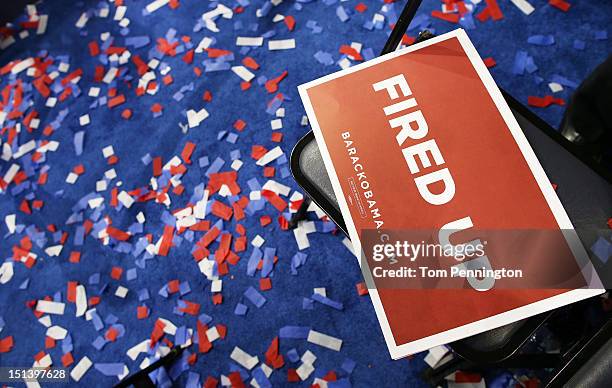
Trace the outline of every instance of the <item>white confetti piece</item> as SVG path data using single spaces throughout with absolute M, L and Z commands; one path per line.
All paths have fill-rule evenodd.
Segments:
M 237 159 L 233 161 L 230 167 L 234 170 L 237 171 L 242 167 L 243 163 L 241 160 Z
M 256 164 L 259 166 L 264 166 L 269 163 L 275 160 L 281 156 L 283 155 L 283 153 L 282 149 L 278 146 L 276 146 L 265 154 L 260 158 L 257 160 Z
M 90 124 L 90 118 L 88 114 L 86 114 L 79 117 L 79 123 L 81 126 L 85 126 L 89 124 Z
M 263 37 L 237 37 L 236 41 L 236 45 L 239 46 L 262 46 L 264 41 Z
M 21 167 L 17 164 L 12 164 L 6 172 L 3 178 L 4 181 L 7 186 L 13 179 Z
M 432 367 L 432 368 L 436 366 L 440 361 L 448 352 L 449 351 L 447 347 L 443 346 L 437 346 L 430 349 L 424 360 L 428 365 Z
M 127 350 L 126 354 L 134 361 L 135 361 L 139 354 L 146 352 L 149 350 L 150 343 L 150 339 L 146 339 Z
M 342 340 L 310 329 L 307 339 L 308 342 L 319 345 L 320 346 L 325 347 L 332 350 L 339 351 L 342 345 Z
M 222 280 L 219 279 L 217 280 L 212 281 L 211 288 L 211 292 L 215 293 L 217 292 L 221 292 L 222 290 Z
M 117 198 L 126 208 L 130 208 L 133 204 L 135 201 L 126 191 L 122 191 L 118 194 Z
M 222 16 L 224 18 L 229 19 L 233 17 L 233 11 L 227 7 L 222 4 L 218 4 L 215 9 L 205 13 L 202 15 L 202 19 L 205 23 L 206 28 L 214 32 L 218 32 L 220 31 L 217 27 L 215 20 L 218 16 Z
M 86 12 L 83 12 L 80 16 L 75 25 L 76 27 L 80 29 L 83 28 L 86 24 L 88 22 L 89 18 Z
M 48 15 L 40 15 L 39 22 L 38 24 L 36 33 L 39 35 L 41 35 L 45 33 L 46 31 L 48 20 Z
M 216 326 L 213 326 L 206 331 L 206 335 L 209 341 L 212 342 L 220 338 L 220 334 L 219 334 L 217 329 Z
M 259 362 L 258 356 L 252 356 L 247 353 L 238 347 L 236 346 L 231 353 L 230 358 L 248 370 L 253 369 Z
M 90 359 L 86 356 L 84 356 L 75 366 L 70 373 L 71 378 L 76 381 L 78 382 L 83 376 L 90 368 L 93 364 Z
M 271 123 L 271 129 L 273 130 L 282 129 L 283 127 L 282 121 L 280 118 L 278 119 L 273 120 L 269 123 Z
M 60 326 L 55 325 L 48 328 L 45 335 L 55 340 L 62 340 L 67 337 L 66 336 L 68 332 L 66 329 Z
M 126 287 L 120 286 L 119 285 L 115 293 L 115 296 L 122 298 L 125 298 L 127 295 L 129 290 Z
M 314 368 L 311 364 L 303 363 L 296 369 L 296 372 L 302 381 L 304 381 L 314 372 Z
M 526 0 L 510 0 L 514 5 L 522 11 L 525 15 L 529 15 L 535 10 L 533 6 Z
M 262 246 L 265 241 L 260 235 L 256 235 L 251 242 L 252 245 L 259 248 L 260 247 Z
M 41 312 L 51 314 L 62 315 L 64 314 L 65 304 L 60 302 L 56 302 L 43 300 L 38 300 L 35 310 Z
M 60 255 L 63 248 L 63 245 L 54 245 L 56 246 L 52 246 L 45 248 L 45 252 L 48 256 L 52 257 L 56 257 Z
M 86 291 L 84 285 L 78 285 L 76 288 L 76 316 L 79 317 L 84 315 L 87 309 L 87 300 Z
M 206 119 L 209 115 L 209 114 L 205 108 L 200 109 L 202 110 L 196 111 L 192 109 L 191 109 L 187 111 L 188 124 L 189 128 L 194 128 L 200 125 L 200 123 Z
M 9 232 L 9 234 L 13 234 L 15 232 L 16 228 L 16 214 L 10 214 L 5 216 L 5 223 Z
M 235 74 L 239 76 L 242 80 L 246 82 L 249 82 L 256 76 L 251 72 L 245 67 L 243 66 L 233 66 L 231 69 Z
M 154 0 L 154 1 L 148 4 L 145 9 L 148 13 L 152 13 L 169 3 L 169 0 Z
M 24 60 L 23 60 L 14 65 L 11 69 L 11 73 L 13 74 L 17 74 L 33 65 L 34 64 L 34 60 L 33 58 L 29 58 Z
M 0 284 L 5 284 L 11 280 L 14 274 L 13 263 L 11 262 L 4 262 L 0 267 Z
M 295 40 L 293 39 L 286 39 L 284 40 L 272 40 L 268 41 L 268 49 L 272 51 L 273 50 L 282 50 L 293 49 L 296 47 Z
M 205 213 L 208 200 L 209 192 L 208 190 L 204 190 L 203 198 L 199 201 L 198 201 L 194 207 L 193 213 L 196 218 L 200 219 L 204 219 L 205 217 Z
M 564 90 L 563 86 L 561 84 L 554 82 L 552 82 L 548 84 L 549 87 L 553 94 Z
M 262 189 L 272 191 L 277 194 L 280 195 L 284 196 L 288 196 L 291 190 L 291 188 L 287 186 L 277 182 L 273 180 L 268 180 L 262 187 Z

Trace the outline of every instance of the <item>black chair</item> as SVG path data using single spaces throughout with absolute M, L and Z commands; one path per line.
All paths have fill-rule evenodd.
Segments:
M 612 174 L 584 154 L 554 129 L 507 93 L 501 91 L 551 181 L 559 186 L 558 194 L 585 247 L 589 247 L 598 239 L 597 231 L 603 227 L 612 212 Z M 425 377 L 431 384 L 437 384 L 447 375 L 456 370 L 469 369 L 475 366 L 548 368 L 558 366 L 561 360 L 559 355 L 525 354 L 513 357 L 521 347 L 549 317 L 551 313 L 545 313 L 452 343 L 450 347 L 459 357 L 433 370 L 428 371 Z M 291 169 L 295 179 L 308 195 L 344 233 L 348 235 L 331 183 L 313 133 L 309 132 L 295 146 L 291 156 Z M 409 1 L 384 47 L 383 54 L 395 49 L 421 1 Z M 306 215 L 307 201 L 292 220 L 292 226 Z M 596 269 L 601 272 L 603 264 L 594 262 Z M 421 33 L 419 40 L 427 39 L 430 35 Z M 602 279 L 607 285 L 611 279 Z

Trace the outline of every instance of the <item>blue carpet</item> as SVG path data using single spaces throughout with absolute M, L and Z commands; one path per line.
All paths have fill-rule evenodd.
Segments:
M 290 361 L 293 348 L 301 355 L 308 349 L 316 355 L 315 372 L 302 384 L 306 387 L 333 370 L 342 383 L 358 386 L 423 386 L 418 374 L 424 368 L 423 355 L 391 362 L 369 298 L 358 295 L 355 286 L 362 281 L 357 262 L 342 243 L 343 236 L 329 232 L 328 222 L 316 221 L 317 232 L 308 234 L 307 261 L 292 274 L 291 261 L 298 250 L 293 233 L 282 229 L 277 219 L 281 213 L 265 200 L 254 201 L 244 220 L 223 222 L 223 229 L 232 233 L 238 222 L 246 227 L 248 245 L 239 262 L 223 277 L 222 304 L 213 305 L 209 281 L 200 271 L 190 252 L 205 232 L 194 232 L 192 242 L 181 234 L 167 256 L 157 256 L 145 261 L 141 252 L 136 258 L 133 253 L 138 240 L 150 233 L 154 243 L 162 236 L 169 213 L 186 206 L 199 183 L 209 184 L 204 156 L 211 164 L 218 157 L 225 161 L 221 171 L 231 171 L 232 151 L 239 150 L 243 165 L 236 176 L 243 195 L 249 196 L 249 180 L 256 177 L 260 185 L 268 180 L 251 155 L 253 145 L 263 145 L 268 151 L 279 144 L 287 159 L 294 144 L 310 129 L 299 124 L 304 114 L 296 86 L 339 69 L 337 64 L 325 66 L 313 58 L 318 51 L 330 53 L 336 63 L 341 57 L 339 46 L 357 41 L 377 54 L 389 34 L 388 18 L 381 29 L 363 27 L 385 3 L 366 0 L 367 10 L 358 14 L 355 1 L 285 1 L 274 7 L 265 2 L 224 1 L 229 8 L 245 7 L 231 19 L 217 18 L 218 33 L 196 28 L 202 14 L 217 4 L 183 0 L 176 10 L 166 5 L 150 15 L 142 15 L 147 1 L 126 1 L 129 26 L 122 29 L 114 19 L 115 5 L 106 19 L 93 16 L 93 10 L 109 3 L 58 0 L 38 5 L 38 13 L 50 15 L 46 33 L 20 39 L 0 53 L 0 67 L 14 60 L 42 55 L 55 59 L 46 73 L 51 74 L 62 61 L 71 66 L 58 79 L 79 68 L 84 72 L 68 98 L 49 109 L 26 73 L 0 75 L 0 90 L 21 80 L 26 104 L 18 108 L 26 115 L 36 109 L 41 123 L 31 133 L 23 127 L 11 144 L 14 151 L 31 139 L 57 141 L 59 148 L 33 163 L 33 151 L 13 161 L 0 160 L 0 177 L 15 163 L 28 175 L 17 186 L 13 181 L 0 196 L 1 235 L 0 256 L 13 263 L 14 248 L 27 235 L 35 242 L 31 250 L 39 257 L 31 269 L 15 261 L 13 278 L 0 286 L 0 340 L 13 336 L 14 347 L 0 356 L 0 366 L 31 366 L 40 351 L 50 355 L 54 366 L 61 367 L 62 354 L 70 351 L 76 363 L 85 355 L 95 364 L 80 381 L 81 385 L 110 386 L 119 379 L 99 373 L 110 363 L 124 363 L 131 373 L 138 370 L 144 354 L 133 361 L 126 356 L 127 349 L 150 337 L 158 317 L 196 331 L 198 316 L 175 313 L 179 298 L 201 304 L 200 312 L 212 317 L 208 327 L 219 324 L 227 326 L 227 337 L 216 340 L 208 353 L 198 353 L 197 345 L 188 349 L 198 359 L 176 378 L 180 386 L 239 371 L 247 383 L 256 373 L 237 366 L 229 357 L 235 345 L 264 361 L 267 348 L 284 326 L 303 326 L 344 340 L 339 352 L 308 343 L 305 339 L 279 339 L 286 366 L 273 372 L 269 380 L 274 385 L 286 384 L 288 370 L 301 364 Z M 566 14 L 541 0 L 530 0 L 537 10 L 527 17 L 509 2 L 501 2 L 502 20 L 475 21 L 468 33 L 483 57 L 493 57 L 497 64 L 491 70 L 496 82 L 524 104 L 528 97 L 552 94 L 548 87 L 555 74 L 579 82 L 612 51 L 610 41 L 603 36 L 612 15 L 612 2 L 577 1 Z M 184 52 L 161 57 L 154 45 L 173 28 L 177 38 L 188 36 L 194 49 L 204 36 L 214 37 L 213 48 L 233 51 L 231 66 L 239 65 L 245 56 L 251 56 L 260 66 L 255 76 L 271 79 L 289 71 L 277 90 L 284 96 L 283 141 L 272 142 L 270 123 L 276 116 L 265 111 L 273 97 L 255 78 L 247 91 L 241 90 L 241 79 L 230 70 L 206 72 L 207 53 L 196 53 L 193 64 L 183 62 Z M 152 54 L 171 68 L 172 84 L 162 84 L 163 65 L 155 69 L 159 90 L 155 95 L 136 96 L 137 70 L 132 60 L 121 66 L 122 72 L 111 85 L 93 80 L 97 65 L 109 69 L 104 55 L 91 56 L 87 44 L 108 31 L 114 38 L 113 46 L 126 47 L 126 37 L 149 36 L 150 44 L 128 50 L 147 61 Z M 173 201 L 169 208 L 154 201 L 138 202 L 129 208 L 111 206 L 111 189 L 120 181 L 119 191 L 148 187 L 153 167 L 142 163 L 143 156 L 161 157 L 164 164 L 181 152 L 188 141 L 197 145 L 182 181 L 183 195 L 169 194 Z M 250 242 L 258 234 L 266 240 L 262 248 L 277 248 L 271 290 L 260 292 L 268 301 L 259 309 L 242 295 L 251 286 L 259 290 L 259 274 L 247 276 L 247 264 L 254 249 Z M 107 244 L 89 234 L 81 246 L 74 241 L 84 220 L 111 217 L 113 227 L 127 231 L 140 211 L 147 217 L 142 231 L 135 231 L 124 245 L 113 239 Z M 64 315 L 51 315 L 53 324 L 68 329 L 70 340 L 58 341 L 54 347 L 45 350 L 45 326 L 38 322 L 30 303 L 48 296 L 67 304 Z M 97 331 L 93 323 L 75 315 L 75 305 L 66 301 L 69 280 L 85 286 L 88 298 L 99 296 L 96 312 L 106 323 Z M 236 47 L 236 36 L 262 36 L 274 39 L 295 39 L 296 49 L 269 52 L 266 39 L 262 47 L 246 50 Z M 96 189 L 96 184 L 112 166 L 117 175 L 100 194 L 106 202 L 98 211 L 74 205 Z M 441 33 L 458 27 L 454 24 L 427 16 L 442 3 L 426 0 L 419 11 L 420 26 Z M 114 86 L 127 102 L 111 109 L 87 95 L 91 86 L 101 87 L 100 98 Z M 309 308 L 303 308 L 304 298 L 310 298 L 315 287 L 325 287 L 328 297 L 344 304 L 341 311 L 316 302 Z M 270 164 L 276 168 L 273 179 L 293 190 L 301 191 L 290 175 L 285 157 Z M 205 108 L 211 115 L 198 126 L 184 133 L 178 123 L 187 123 L 186 110 Z M 515 58 L 518 50 L 526 51 L 538 69 L 532 73 L 513 74 Z M 560 123 L 564 108 L 554 105 L 535 112 L 555 127 Z M 159 292 L 172 280 L 189 283 L 190 293 L 165 297 Z M 121 335 L 98 351 L 91 344 L 113 326 Z M 537 46 L 526 43 L 530 35 L 554 35 L 555 45 Z M 5 145 L 13 128 L 25 118 L 6 119 L 0 138 Z M 81 163 L 86 169 L 74 185 L 65 183 L 67 175 Z M 295 30 L 289 31 L 285 23 L 272 21 L 276 14 L 295 17 Z M 44 248 L 59 245 L 62 232 L 68 233 L 59 256 L 49 256 Z M 110 167 L 101 152 L 111 144 L 119 161 Z M 28 215 L 19 209 L 25 199 L 31 208 L 36 200 L 44 200 L 44 206 Z M 83 154 L 75 153 L 74 135 L 84 130 Z M 4 217 L 16 214 L 17 231 L 10 235 Z M 138 320 L 135 311 L 140 304 L 150 307 L 149 318 Z M 82 30 L 74 26 L 83 12 L 90 12 L 90 19 Z M 336 14 L 341 3 L 351 17 L 342 23 Z M 228 205 L 238 199 L 215 194 L 212 198 Z M 238 302 L 249 306 L 245 316 L 233 313 Z M 156 103 L 163 105 L 162 115 L 155 118 L 150 108 Z M 118 285 L 130 290 L 124 299 L 114 295 Z M 173 99 L 176 92 L 193 82 L 180 101 Z M 232 127 L 239 118 L 248 124 L 241 133 Z M 82 252 L 79 264 L 68 261 L 72 251 Z M 568 100 L 573 89 L 567 87 L 555 96 Z M 45 136 L 42 129 L 60 121 L 52 135 Z M 88 112 L 91 124 L 81 127 L 78 118 Z M 151 298 L 140 303 L 138 292 L 147 288 Z M 124 270 L 119 280 L 111 278 L 113 266 Z M 47 184 L 37 185 L 40 173 L 48 170 Z M 269 215 L 273 223 L 262 228 L 259 217 Z M 574 39 L 585 41 L 585 50 L 574 49 Z M 56 82 L 51 95 L 61 94 L 65 88 Z M 120 116 L 126 107 L 134 113 L 128 121 Z M 205 218 L 215 224 L 220 218 L 210 214 Z M 100 282 L 90 282 L 90 276 L 100 273 Z M 212 96 L 210 103 L 202 98 L 207 90 Z M 255 11 L 261 7 L 266 15 L 258 18 Z M 199 77 L 193 72 L 196 65 L 204 72 Z M 138 275 L 127 281 L 130 268 Z M 165 338 L 176 343 L 176 337 L 166 333 Z M 53 223 L 60 234 L 46 229 Z M 257 375 L 261 387 L 268 380 Z M 158 375 L 161 385 L 169 380 Z M 389 4 L 398 13 L 399 4 Z M 408 32 L 414 38 L 418 28 Z

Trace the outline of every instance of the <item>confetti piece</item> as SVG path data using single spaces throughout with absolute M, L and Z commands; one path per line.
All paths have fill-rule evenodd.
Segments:
M 35 310 L 43 313 L 59 315 L 63 315 L 64 313 L 65 304 L 63 303 L 44 300 L 39 300 L 36 305 Z
M 263 37 L 237 37 L 236 41 L 236 45 L 239 46 L 262 46 L 264 41 Z
M 313 330 L 310 330 L 308 334 L 307 341 L 332 350 L 339 351 L 342 345 L 342 340 Z
M 93 364 L 87 356 L 84 356 L 75 366 L 71 371 L 70 374 L 71 378 L 76 381 L 79 382 L 80 380 L 91 367 Z
M 527 0 L 511 0 L 512 3 L 518 8 L 526 15 L 530 15 L 535 9 Z
M 283 50 L 292 49 L 296 48 L 295 39 L 286 39 L 284 40 L 272 40 L 268 41 L 268 48 L 270 51 L 279 50 Z
M 253 369 L 259 362 L 258 356 L 252 356 L 247 353 L 238 347 L 236 345 L 230 355 L 230 358 L 235 361 L 246 369 L 249 370 Z
M 549 0 L 549 4 L 554 7 L 564 12 L 566 12 L 570 9 L 571 5 L 571 4 L 564 0 Z

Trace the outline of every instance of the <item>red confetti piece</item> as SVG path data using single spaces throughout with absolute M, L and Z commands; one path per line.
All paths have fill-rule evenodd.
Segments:
M 80 252 L 74 251 L 70 253 L 69 262 L 72 263 L 78 263 L 80 262 L 81 254 Z
M 56 341 L 52 338 L 47 336 L 45 339 L 45 349 L 50 349 L 55 347 L 56 343 Z
M 274 192 L 269 190 L 262 190 L 260 194 L 280 212 L 284 211 L 287 206 L 287 203 Z
M 266 90 L 270 93 L 275 93 L 278 89 L 278 84 L 288 75 L 288 71 L 285 70 L 281 75 L 273 79 L 266 81 L 265 86 Z
M 260 66 L 252 57 L 248 56 L 242 60 L 243 65 L 249 68 L 254 70 L 258 70 L 260 67 Z
M 357 288 L 358 295 L 363 296 L 368 295 L 368 293 L 369 293 L 366 285 L 365 282 L 361 282 L 356 285 L 356 290 Z
M 240 372 L 236 371 L 228 375 L 231 385 L 232 388 L 245 388 L 244 382 L 243 382 L 241 377 Z
M 610 218 L 609 220 L 608 218 L 607 224 L 610 229 L 612 229 L 612 218 Z
M 283 135 L 281 132 L 273 132 L 271 136 L 271 141 L 278 143 L 279 143 L 282 141 Z
M 96 41 L 92 41 L 88 44 L 90 55 L 93 57 L 98 56 L 100 53 L 100 49 L 98 44 Z
M 259 282 L 260 283 L 259 286 L 261 291 L 266 291 L 271 289 L 272 287 L 271 279 L 269 278 L 261 278 Z
M 240 85 L 242 91 L 246 91 L 246 90 L 250 89 L 251 85 L 251 83 L 250 82 L 243 81 Z
M 119 280 L 121 278 L 123 271 L 124 270 L 120 267 L 115 266 L 115 267 L 112 268 L 111 273 L 111 278 L 115 280 Z
M 122 118 L 127 120 L 131 118 L 132 114 L 132 111 L 129 109 L 124 109 L 121 114 L 121 116 Z
M 181 153 L 181 157 L 185 163 L 190 164 L 191 164 L 191 156 L 196 147 L 196 144 L 191 142 L 187 142 L 184 147 Z
M 130 238 L 130 234 L 119 229 L 115 228 L 111 226 L 108 226 L 106 230 L 107 234 L 111 237 L 119 241 L 126 241 Z
M 549 5 L 550 5 L 564 12 L 566 12 L 570 9 L 571 5 L 571 4 L 566 1 L 562 0 L 549 0 Z
M 147 318 L 149 314 L 149 310 L 147 306 L 138 306 L 137 309 L 137 319 L 145 319 Z
M 361 55 L 357 50 L 352 47 L 348 45 L 342 45 L 339 50 L 340 53 L 347 55 L 358 61 L 363 61 L 363 57 Z
M 293 16 L 289 15 L 284 18 L 284 22 L 287 27 L 289 31 L 293 31 L 295 27 L 296 21 L 295 23 L 295 19 Z
M 110 341 L 113 342 L 115 342 L 117 338 L 119 333 L 118 330 L 113 327 L 110 327 L 105 334 L 105 338 Z
M 552 104 L 556 104 L 561 106 L 565 105 L 565 101 L 561 98 L 556 98 L 551 95 L 547 95 L 543 97 L 532 96 L 528 96 L 528 105 L 535 107 L 545 108 Z
M 208 376 L 204 384 L 204 388 L 216 388 L 218 385 L 218 380 L 215 378 L 211 376 Z
M 235 121 L 233 125 L 234 128 L 239 131 L 243 131 L 246 126 L 246 122 L 240 119 L 239 119 Z
M 431 12 L 431 16 L 436 18 L 442 20 L 453 23 L 458 23 L 460 18 L 459 14 L 451 13 L 444 13 L 438 10 L 434 10 Z
M 231 219 L 233 212 L 232 208 L 224 204 L 219 201 L 214 201 L 211 207 L 211 213 L 218 217 L 219 217 L 225 220 L 225 221 L 229 221 Z
M 491 57 L 486 57 L 488 58 L 484 58 L 483 61 L 487 68 L 491 68 L 495 66 L 496 65 L 496 61 Z
M 359 3 L 355 6 L 355 10 L 360 13 L 364 13 L 367 9 L 369 7 L 363 3 Z
M 72 356 L 71 352 L 69 352 L 62 355 L 61 359 L 62 365 L 66 368 L 73 364 L 74 362 L 73 356 Z
M 190 64 L 193 62 L 194 56 L 194 49 L 187 51 L 183 57 L 182 58 L 183 62 L 187 63 L 185 64 Z
M 289 368 L 287 372 L 287 381 L 290 382 L 300 382 L 301 380 L 299 376 L 294 368 Z
M 159 103 L 156 103 L 151 106 L 151 111 L 154 113 L 158 113 L 162 111 L 163 110 L 163 106 Z
M 126 100 L 125 96 L 123 95 L 119 95 L 117 96 L 112 98 L 108 100 L 108 104 L 107 104 L 109 108 L 113 108 L 116 106 L 123 104 Z

